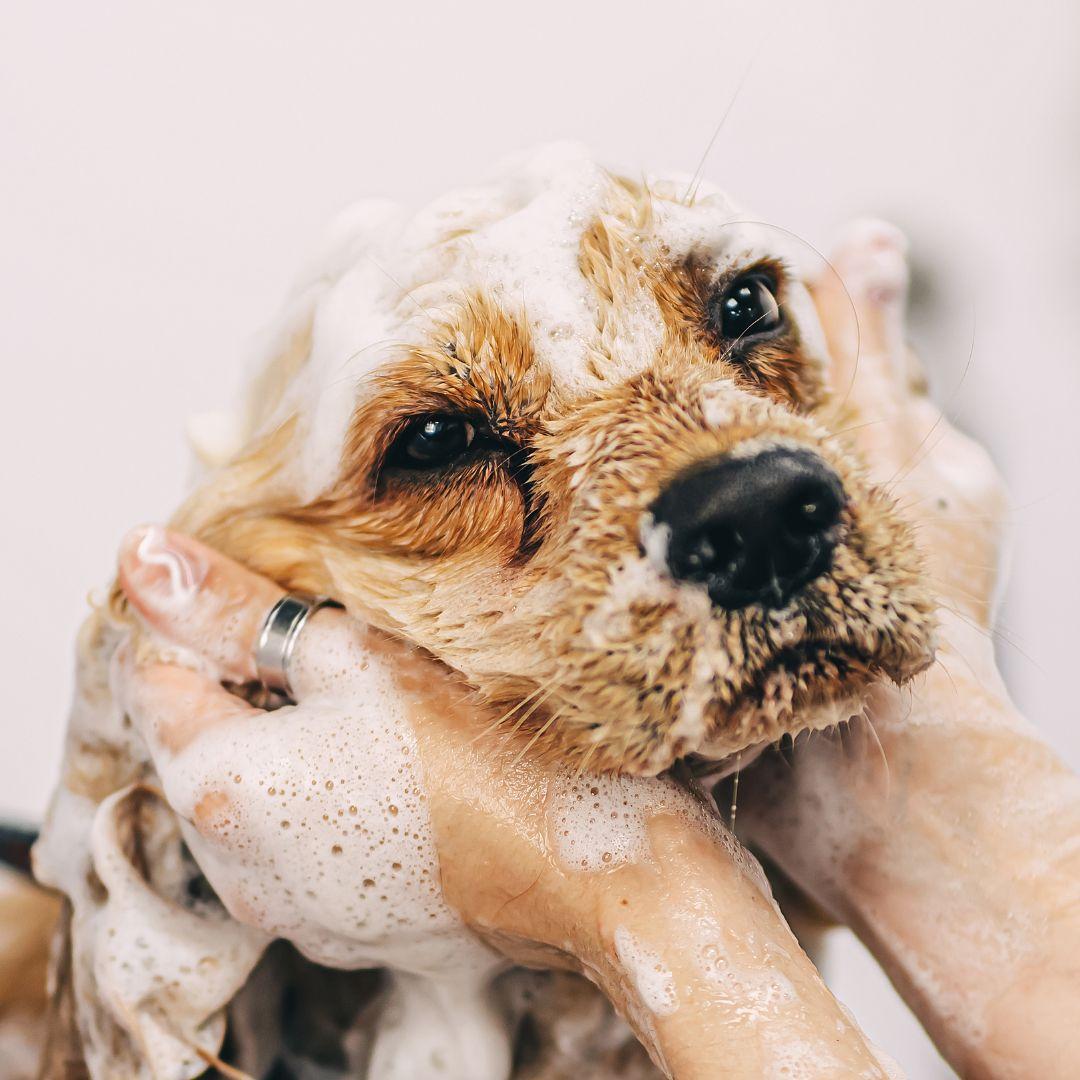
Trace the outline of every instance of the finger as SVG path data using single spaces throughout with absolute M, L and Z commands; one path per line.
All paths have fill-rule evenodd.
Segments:
M 812 287 L 836 369 L 835 385 L 840 393 L 878 390 L 876 381 L 866 385 L 866 375 L 884 378 L 893 393 L 904 395 L 924 388 L 921 372 L 905 342 L 904 328 L 909 280 L 906 239 L 899 229 L 883 221 L 867 219 L 851 223 L 841 234 L 831 259 L 832 272 L 824 275 Z M 850 333 L 852 307 L 856 315 L 857 334 Z
M 156 763 L 181 754 L 202 734 L 238 720 L 252 718 L 262 713 L 228 691 L 206 674 L 175 665 L 156 663 L 140 667 L 130 663 L 127 668 L 124 695 L 125 710 L 147 742 Z
M 795 939 L 767 892 L 744 867 L 752 860 L 731 841 L 720 845 L 689 833 L 670 818 L 654 821 L 649 838 L 657 866 L 649 869 L 660 881 L 646 887 L 615 870 L 611 883 L 629 906 L 616 908 L 615 958 L 625 980 L 636 986 L 646 1008 L 650 1008 L 664 1056 L 674 1076 L 690 1078 L 716 1077 L 717 1053 L 723 1054 L 726 1076 L 889 1076 L 875 1049 L 832 994 Z M 669 992 L 657 1001 L 661 988 Z
M 197 652 L 219 668 L 223 679 L 246 682 L 255 678 L 254 645 L 267 612 L 283 594 L 281 587 L 199 542 L 180 533 L 153 525 L 133 530 L 123 541 L 118 565 L 119 581 L 126 596 L 146 622 L 169 641 Z

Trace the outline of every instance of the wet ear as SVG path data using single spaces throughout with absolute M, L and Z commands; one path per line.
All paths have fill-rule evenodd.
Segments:
M 225 1033 L 225 1007 L 242 986 L 267 944 L 266 936 L 233 920 L 213 897 L 201 897 L 191 883 L 200 876 L 184 853 L 177 818 L 155 791 L 142 785 L 132 785 L 107 798 L 98 808 L 92 827 L 93 868 L 101 888 L 90 942 L 84 943 L 80 961 L 92 965 L 93 977 L 76 980 L 76 992 L 82 999 L 92 995 L 132 1044 L 134 1067 L 146 1063 L 154 1076 L 190 1075 L 216 1058 Z

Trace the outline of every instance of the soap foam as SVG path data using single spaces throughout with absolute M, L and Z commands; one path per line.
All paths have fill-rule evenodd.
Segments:
M 662 1017 L 670 1015 L 678 1009 L 679 1003 L 672 972 L 662 963 L 659 955 L 637 941 L 626 928 L 618 926 L 614 935 L 614 943 L 618 960 L 633 980 L 642 1003 L 656 1015 Z
M 771 900 L 771 892 L 760 864 L 721 822 L 714 811 L 668 777 L 648 777 L 607 774 L 599 776 L 581 776 L 568 767 L 557 774 L 549 791 L 545 820 L 549 847 L 562 865 L 575 872 L 596 872 L 647 861 L 653 857 L 648 835 L 649 823 L 656 816 L 673 815 L 709 836 L 712 842 L 723 848 L 742 874 Z
M 287 416 L 299 417 L 299 450 L 292 474 L 282 478 L 307 499 L 328 488 L 336 478 L 347 425 L 357 400 L 380 368 L 411 345 L 427 341 L 469 291 L 482 290 L 512 314 L 523 314 L 537 359 L 563 393 L 576 394 L 600 386 L 588 361 L 601 349 L 607 380 L 625 378 L 651 365 L 664 340 L 664 323 L 654 297 L 645 285 L 621 299 L 618 324 L 598 326 L 598 301 L 578 265 L 583 230 L 606 213 L 613 194 L 611 175 L 577 144 L 553 144 L 506 160 L 485 185 L 452 191 L 408 218 L 393 204 L 362 203 L 342 216 L 297 291 L 287 315 L 290 334 L 306 321 L 312 325 L 311 357 L 269 423 L 274 427 Z M 637 238 L 657 258 L 677 260 L 694 253 L 715 262 L 718 275 L 736 261 L 776 256 L 787 235 L 744 220 L 722 193 L 709 189 L 690 207 L 660 199 L 654 201 L 649 236 Z M 670 177 L 648 180 L 658 194 L 672 195 L 677 184 Z M 794 281 L 785 304 L 803 304 L 806 299 Z M 283 333 L 271 339 L 279 349 L 290 335 Z

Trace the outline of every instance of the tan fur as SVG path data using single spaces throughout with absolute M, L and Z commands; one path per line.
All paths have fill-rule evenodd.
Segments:
M 721 348 L 706 329 L 703 304 L 714 283 L 698 260 L 672 261 L 651 233 L 653 196 L 641 187 L 615 179 L 608 212 L 583 229 L 578 265 L 598 298 L 597 334 L 587 365 L 602 389 L 572 396 L 557 388 L 535 359 L 524 317 L 481 292 L 465 292 L 451 313 L 432 326 L 427 344 L 402 348 L 360 399 L 334 487 L 315 500 L 300 503 L 274 479 L 297 444 L 289 423 L 265 435 L 193 497 L 175 522 L 285 586 L 337 595 L 358 615 L 411 640 L 465 675 L 485 699 L 505 708 L 538 691 L 544 701 L 522 726 L 533 733 L 555 714 L 542 746 L 606 770 L 655 771 L 706 740 L 713 753 L 727 753 L 801 728 L 819 704 L 859 691 L 877 676 L 903 680 L 929 662 L 931 607 L 909 534 L 882 493 L 867 486 L 851 454 L 808 414 L 825 390 L 802 356 L 798 327 L 757 349 Z M 753 440 L 786 441 L 815 451 L 838 472 L 850 496 L 833 570 L 809 587 L 799 602 L 807 643 L 801 655 L 783 654 L 782 630 L 762 610 L 714 611 L 684 591 L 656 585 L 616 601 L 620 578 L 634 573 L 642 515 L 663 485 L 681 469 Z M 478 416 L 514 450 L 440 475 L 402 473 L 382 464 L 387 448 L 411 416 L 449 411 Z M 624 312 L 644 290 L 656 301 L 666 326 L 665 342 L 650 368 L 628 379 L 615 377 Z M 299 370 L 294 340 L 288 358 L 274 367 L 273 400 L 280 398 L 280 378 Z M 718 392 L 727 423 L 709 424 L 704 400 Z M 784 296 L 783 266 L 769 263 Z

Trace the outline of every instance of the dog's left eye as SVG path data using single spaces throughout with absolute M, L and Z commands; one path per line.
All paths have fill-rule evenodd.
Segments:
M 436 468 L 447 465 L 470 449 L 476 437 L 476 429 L 470 421 L 462 416 L 447 414 L 436 414 L 419 417 L 409 422 L 396 440 L 391 449 L 388 460 L 393 464 L 407 468 Z
M 710 305 L 710 321 L 715 331 L 728 341 L 746 341 L 773 334 L 782 327 L 783 322 L 774 282 L 765 272 L 751 271 L 736 278 Z

